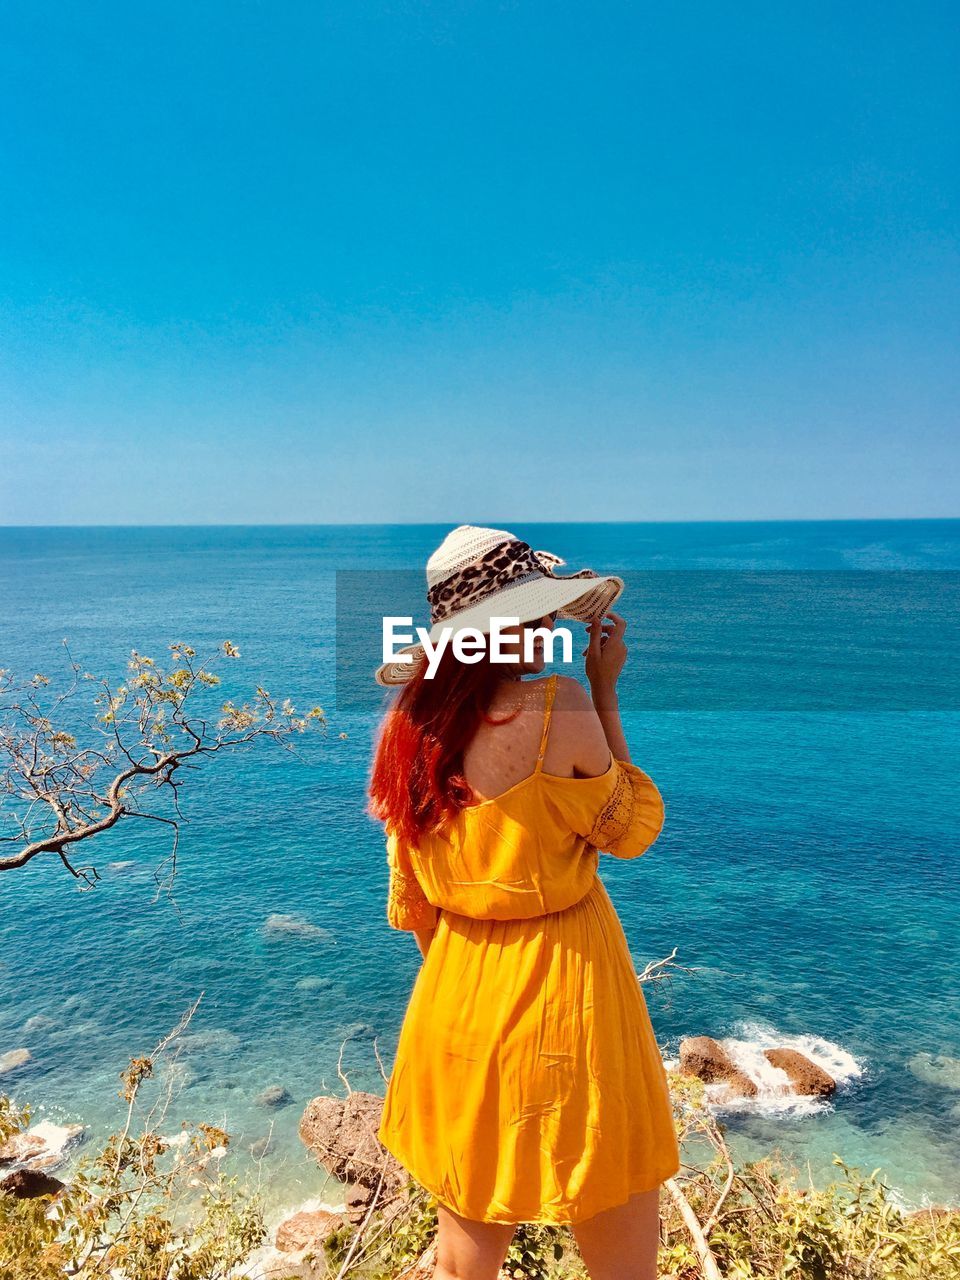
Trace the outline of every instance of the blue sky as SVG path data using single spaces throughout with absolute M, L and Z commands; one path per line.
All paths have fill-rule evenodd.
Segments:
M 342 3 L 47 4 L 7 2 L 0 12 L 3 177 L 0 216 L 0 524 L 828 518 L 958 516 L 958 138 L 958 17 L 950 4 L 750 4 Z

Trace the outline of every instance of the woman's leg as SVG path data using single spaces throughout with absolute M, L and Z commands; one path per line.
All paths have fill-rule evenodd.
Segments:
M 624 1204 L 602 1212 L 571 1227 L 591 1280 L 656 1280 L 660 1222 L 659 1207 L 659 1186 L 649 1191 L 636 1194 Z
M 479 1222 L 461 1217 L 440 1203 L 438 1209 L 437 1260 L 432 1280 L 496 1280 L 516 1229 L 515 1225 Z

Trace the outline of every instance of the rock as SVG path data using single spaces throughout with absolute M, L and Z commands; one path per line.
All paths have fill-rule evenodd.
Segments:
M 198 1078 L 198 1073 L 185 1062 L 181 1062 L 174 1059 L 162 1061 L 159 1072 L 159 1076 L 165 1086 L 178 1092 L 187 1087 Z
M 960 1090 L 960 1058 L 940 1053 L 936 1054 L 926 1051 L 920 1051 L 912 1056 L 907 1062 L 908 1068 L 915 1077 L 923 1082 L 937 1087 L 955 1090 Z
M 349 1186 L 344 1194 L 345 1218 L 350 1224 L 359 1224 L 364 1218 L 375 1194 L 375 1190 L 358 1183 Z
M 707 1083 L 724 1083 L 733 1095 L 739 1097 L 755 1097 L 758 1091 L 755 1082 L 735 1064 L 720 1044 L 709 1036 L 687 1037 L 680 1044 L 680 1069 L 683 1074 L 695 1076 Z
M 248 1150 L 255 1159 L 261 1159 L 274 1149 L 274 1145 L 270 1136 L 266 1135 L 249 1144 Z
M 335 986 L 333 981 L 330 977 L 316 976 L 307 976 L 297 981 L 295 985 L 296 989 L 306 991 L 321 990 L 325 990 Z
M 366 1022 L 358 1021 L 339 1028 L 335 1034 L 342 1040 L 347 1040 L 365 1038 L 374 1038 L 376 1035 L 376 1030 L 372 1025 Z
M 334 936 L 330 931 L 304 919 L 298 915 L 273 913 L 266 920 L 263 927 L 268 936 L 285 937 L 298 937 L 335 944 Z
M 282 1085 L 271 1085 L 264 1089 L 256 1098 L 257 1105 L 270 1108 L 280 1107 L 290 1103 L 292 1098 L 288 1091 Z
M 54 1029 L 57 1025 L 54 1019 L 42 1014 L 35 1014 L 26 1020 L 23 1026 L 24 1034 L 28 1036 Z
M 202 1053 L 212 1051 L 227 1054 L 235 1052 L 240 1046 L 240 1039 L 237 1034 L 226 1029 L 210 1028 L 212 1029 L 181 1033 L 172 1042 L 179 1053 L 185 1054 Z
M 299 1137 L 326 1171 L 342 1182 L 354 1183 L 371 1192 L 375 1190 L 383 1170 L 383 1193 L 390 1194 L 409 1182 L 409 1175 L 392 1155 L 383 1148 L 376 1136 L 383 1104 L 382 1097 L 355 1090 L 346 1098 L 322 1096 L 312 1099 L 305 1109 L 299 1125 Z
M 22 1166 L 33 1171 L 49 1171 L 58 1167 L 65 1161 L 67 1152 L 83 1138 L 84 1126 L 80 1124 L 58 1125 L 48 1121 L 43 1121 L 11 1136 L 0 1145 L 0 1166 L 11 1165 Z
M 48 1032 L 48 1038 L 51 1044 L 61 1045 L 66 1044 L 73 1046 L 79 1042 L 87 1040 L 94 1041 L 103 1035 L 103 1029 L 100 1023 L 92 1019 L 88 1019 L 79 1022 L 71 1023 L 67 1022 Z
M 275 1246 L 278 1251 L 299 1254 L 308 1251 L 322 1255 L 324 1242 L 335 1229 L 344 1224 L 341 1215 L 326 1210 L 300 1211 L 279 1225 L 276 1234 Z
M 191 1135 L 184 1128 L 169 1135 L 163 1135 L 162 1139 L 166 1146 L 176 1150 L 180 1150 L 184 1149 L 190 1145 Z
M 817 1097 L 831 1095 L 837 1088 L 836 1082 L 828 1073 L 797 1050 L 782 1047 L 764 1049 L 764 1055 L 771 1065 L 785 1071 L 789 1077 L 794 1090 L 797 1094 Z
M 29 1199 L 45 1196 L 54 1196 L 64 1189 L 65 1184 L 41 1171 L 27 1168 L 19 1168 L 0 1179 L 0 1192 L 21 1199 Z
M 0 1056 L 0 1076 L 12 1072 L 30 1061 L 32 1056 L 29 1050 L 25 1048 L 21 1048 L 9 1051 Z

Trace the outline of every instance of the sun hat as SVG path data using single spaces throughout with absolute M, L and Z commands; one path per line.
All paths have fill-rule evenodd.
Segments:
M 559 617 L 585 623 L 608 610 L 623 592 L 624 580 L 612 575 L 598 575 L 591 568 L 560 576 L 553 571 L 566 561 L 546 551 L 537 551 L 508 531 L 462 524 L 450 532 L 426 562 L 427 598 L 431 612 L 430 642 L 438 642 L 445 627 L 471 627 L 488 634 L 493 617 L 517 618 L 520 624 L 536 620 L 556 611 Z M 376 671 L 376 682 L 389 686 L 403 684 L 412 676 L 424 651 L 422 644 L 412 644 L 398 652 L 412 655 L 412 660 L 384 662 Z

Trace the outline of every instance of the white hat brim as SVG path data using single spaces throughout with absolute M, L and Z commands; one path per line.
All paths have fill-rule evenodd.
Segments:
M 446 628 L 473 628 L 487 635 L 495 618 L 516 618 L 520 624 L 537 620 L 554 611 L 561 617 L 583 622 L 607 611 L 621 595 L 624 588 L 624 580 L 613 575 L 600 575 L 591 578 L 555 577 L 548 574 L 539 574 L 534 577 L 512 584 L 471 608 L 463 610 L 432 626 L 429 635 L 431 643 L 437 643 Z M 398 659 L 382 664 L 375 673 L 376 682 L 386 686 L 402 685 L 411 677 L 424 650 L 421 644 L 412 644 L 397 652 L 410 655 L 408 662 Z

